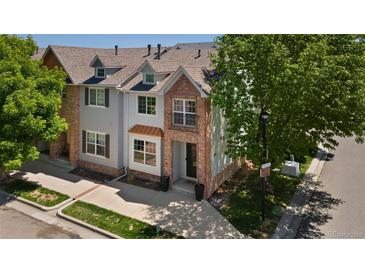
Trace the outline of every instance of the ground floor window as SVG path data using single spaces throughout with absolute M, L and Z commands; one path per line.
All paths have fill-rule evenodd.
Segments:
M 134 139 L 134 162 L 153 166 L 156 166 L 156 143 L 153 142 L 136 139 Z
M 106 148 L 105 141 L 105 135 L 106 134 L 87 131 L 86 134 L 87 134 L 86 143 L 86 152 L 89 154 L 98 155 L 96 156 L 101 156 L 105 157 Z

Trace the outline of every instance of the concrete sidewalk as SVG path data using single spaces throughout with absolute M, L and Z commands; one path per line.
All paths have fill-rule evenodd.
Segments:
M 152 224 L 156 224 L 169 231 L 182 235 L 187 238 L 246 238 L 236 229 L 206 201 L 199 202 L 195 201 L 193 197 L 171 190 L 167 192 L 160 192 L 126 184 L 121 182 L 115 182 L 108 185 L 102 185 L 89 193 L 81 197 L 80 200 L 100 206 L 130 217 Z M 19 175 L 30 180 L 38 182 L 43 186 L 69 195 L 73 197 L 96 185 L 97 183 L 68 173 L 62 168 L 50 165 L 40 161 L 33 161 L 25 165 L 23 169 L 24 173 Z

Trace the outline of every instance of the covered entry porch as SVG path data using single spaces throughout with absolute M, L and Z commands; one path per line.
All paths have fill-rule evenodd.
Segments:
M 194 186 L 197 180 L 197 155 L 196 144 L 186 142 L 176 141 L 172 141 L 172 160 L 173 176 L 172 180 L 173 182 L 173 186 L 175 189 L 190 193 L 194 193 Z

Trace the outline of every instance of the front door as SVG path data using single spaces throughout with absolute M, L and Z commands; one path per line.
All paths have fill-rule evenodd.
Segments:
M 186 175 L 187 177 L 196 178 L 196 144 L 186 143 Z

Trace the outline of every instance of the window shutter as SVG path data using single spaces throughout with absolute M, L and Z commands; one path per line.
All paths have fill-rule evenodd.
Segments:
M 108 158 L 110 157 L 110 136 L 111 135 L 107 134 L 105 136 L 105 157 Z
M 106 88 L 105 91 L 105 107 L 109 107 L 109 88 Z
M 85 105 L 88 105 L 89 103 L 89 88 L 87 87 L 85 87 Z
M 86 132 L 84 129 L 82 132 L 82 152 L 85 153 L 86 153 Z

